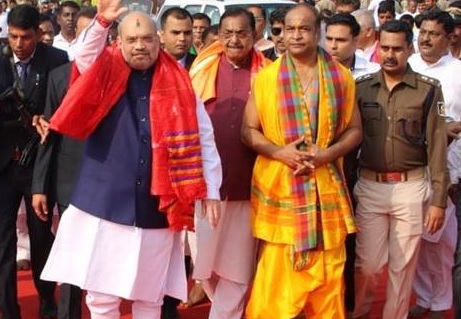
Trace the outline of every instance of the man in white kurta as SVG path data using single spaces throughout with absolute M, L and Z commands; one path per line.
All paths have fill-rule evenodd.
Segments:
M 220 190 L 222 217 L 216 229 L 211 229 L 199 209 L 196 213 L 196 227 L 197 249 L 193 278 L 202 281 L 202 286 L 212 302 L 209 319 L 241 319 L 243 312 L 247 292 L 254 274 L 256 241 L 251 232 L 250 202 L 251 178 L 256 154 L 241 142 L 240 131 L 244 109 L 251 87 L 251 80 L 257 71 L 267 63 L 263 55 L 254 49 L 255 23 L 253 15 L 241 7 L 225 11 L 221 18 L 219 29 L 219 40 L 200 52 L 190 70 L 190 74 L 195 91 L 205 103 L 206 110 L 210 116 L 215 133 L 217 147 L 222 161 L 223 173 L 223 182 Z
M 417 72 L 435 78 L 440 81 L 444 99 L 444 105 L 440 105 L 439 110 L 440 114 L 446 116 L 449 130 L 448 135 L 452 137 L 459 133 L 461 117 L 461 61 L 453 58 L 448 49 L 450 41 L 448 36 L 453 32 L 454 24 L 452 18 L 448 13 L 440 11 L 432 11 L 423 18 L 418 39 L 420 53 L 414 54 L 409 60 L 412 69 Z M 429 311 L 434 318 L 441 318 L 442 312 L 451 308 L 453 296 L 451 274 L 457 233 L 454 204 L 449 199 L 445 213 L 445 220 L 443 228 L 431 236 L 424 232 L 413 288 L 417 296 L 416 306 L 410 309 L 409 317 L 418 317 Z

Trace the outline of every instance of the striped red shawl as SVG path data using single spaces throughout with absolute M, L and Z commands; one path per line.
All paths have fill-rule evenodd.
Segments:
M 170 228 L 177 230 L 193 227 L 193 201 L 206 197 L 206 185 L 204 180 L 198 126 L 196 112 L 196 101 L 194 92 L 188 75 L 176 61 L 160 50 L 155 66 L 150 95 L 150 112 L 153 156 L 151 194 L 159 196 L 160 200 L 159 210 L 167 213 Z M 95 62 L 81 75 L 72 74 L 73 81 L 61 105 L 51 119 L 51 129 L 74 138 L 83 139 L 88 137 L 119 100 L 125 91 L 131 70 L 122 57 L 120 49 L 113 47 L 105 49 Z

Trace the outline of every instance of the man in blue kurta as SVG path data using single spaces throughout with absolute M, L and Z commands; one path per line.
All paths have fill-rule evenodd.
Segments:
M 137 12 L 130 13 L 121 21 L 118 45 L 104 49 L 105 39 L 110 26 L 124 11 L 119 0 L 103 0 L 98 2 L 98 15 L 79 40 L 81 47 L 75 59 L 78 70 L 74 70 L 73 81 L 61 106 L 51 120 L 51 128 L 61 133 L 86 140 L 81 170 L 69 208 L 63 216 L 53 249 L 42 276 L 46 280 L 70 283 L 88 291 L 86 301 L 93 318 L 120 318 L 119 305 L 121 298 L 133 300 L 133 318 L 160 318 L 160 308 L 164 294 L 185 300 L 187 295 L 182 246 L 178 231 L 192 226 L 192 206 L 195 200 L 204 199 L 204 209 L 210 218 L 212 226 L 216 225 L 219 214 L 218 204 L 221 169 L 210 121 L 201 102 L 196 100 L 188 75 L 175 60 L 159 49 L 159 43 L 155 25 L 148 15 Z

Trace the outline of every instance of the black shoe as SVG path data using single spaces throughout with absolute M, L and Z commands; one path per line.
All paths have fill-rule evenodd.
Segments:
M 53 300 L 49 300 L 41 299 L 40 302 L 39 317 L 42 319 L 56 319 L 57 317 L 57 308 L 56 304 Z
M 26 259 L 20 259 L 22 260 L 18 260 L 16 264 L 17 264 L 17 270 L 20 271 L 26 271 L 30 269 L 31 268 L 30 261 Z
M 176 307 L 166 307 L 162 306 L 161 315 L 161 319 L 180 319 L 179 313 Z

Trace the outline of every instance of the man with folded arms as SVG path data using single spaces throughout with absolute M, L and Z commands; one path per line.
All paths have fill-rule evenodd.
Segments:
M 252 180 L 252 230 L 255 237 L 262 240 L 261 252 L 251 295 L 246 312 L 246 319 L 293 318 L 303 311 L 309 319 L 332 318 L 345 319 L 343 271 L 346 257 L 344 243 L 347 234 L 355 231 L 350 205 L 342 169 L 342 157 L 360 143 L 361 137 L 360 117 L 355 102 L 355 87 L 352 73 L 318 46 L 320 35 L 320 18 L 313 6 L 301 4 L 289 9 L 285 17 L 284 34 L 287 52 L 257 75 L 245 110 L 242 132 L 242 140 L 258 153 Z

